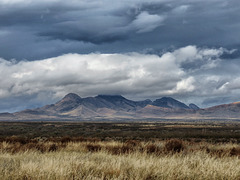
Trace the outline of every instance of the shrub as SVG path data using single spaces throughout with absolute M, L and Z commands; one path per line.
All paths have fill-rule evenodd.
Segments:
M 35 145 L 36 150 L 37 150 L 43 153 L 47 151 L 47 148 L 45 144 L 43 143 L 39 143 Z
M 230 156 L 240 156 L 240 147 L 234 148 L 236 147 L 232 148 L 230 152 Z
M 156 154 L 160 154 L 162 152 L 161 149 L 161 148 L 154 144 L 150 144 L 145 147 L 147 153 L 150 154 L 155 153 Z
M 128 146 L 132 146 L 135 147 L 141 144 L 140 143 L 140 142 L 136 140 L 128 140 L 124 143 Z
M 7 142 L 10 143 L 18 143 L 25 144 L 29 142 L 29 140 L 23 137 L 11 136 L 12 137 L 8 137 L 4 140 Z
M 58 147 L 56 144 L 51 144 L 49 148 L 49 151 L 52 152 L 57 151 Z
M 184 148 L 184 146 L 182 140 L 176 139 L 170 139 L 172 140 L 168 140 L 165 144 L 165 148 L 167 152 L 179 152 L 183 150 Z
M 122 153 L 120 151 L 121 147 L 119 146 L 107 146 L 105 147 L 107 151 L 108 152 L 114 155 L 118 155 Z
M 61 139 L 60 137 L 60 142 L 63 143 L 67 143 L 71 141 L 71 138 L 69 137 L 62 137 Z
M 122 144 L 124 145 L 109 146 L 107 146 L 105 147 L 108 152 L 114 155 L 127 154 L 134 152 L 134 148 L 130 145 Z
M 134 151 L 133 147 L 130 145 L 123 145 L 121 148 L 121 153 L 124 154 L 130 153 Z
M 96 152 L 101 150 L 103 148 L 99 145 L 95 144 L 87 144 L 86 147 L 87 150 L 91 152 Z

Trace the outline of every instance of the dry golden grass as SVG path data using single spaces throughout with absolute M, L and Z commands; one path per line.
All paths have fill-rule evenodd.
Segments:
M 129 141 L 123 143 L 115 141 L 103 142 L 99 141 L 69 142 L 30 142 L 22 144 L 18 142 L 4 142 L 0 143 L 0 180 L 9 179 L 14 180 L 43 179 L 57 179 L 61 180 L 76 179 L 84 179 L 88 180 L 95 179 L 137 179 L 141 180 L 160 179 L 240 179 L 240 148 L 238 144 L 229 143 L 223 144 L 212 144 L 204 142 L 195 143 L 172 139 L 174 140 L 151 142 Z

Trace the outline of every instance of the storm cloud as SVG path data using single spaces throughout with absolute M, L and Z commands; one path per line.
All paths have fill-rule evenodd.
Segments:
M 240 44 L 238 38 L 240 30 L 239 16 L 240 8 L 240 2 L 236 0 L 213 0 L 209 1 L 205 0 L 192 0 L 188 1 L 184 0 L 134 0 L 113 2 L 109 0 L 78 1 L 74 0 L 65 1 L 61 0 L 44 1 L 36 0 L 2 0 L 0 3 L 0 57 L 7 59 L 15 59 L 20 60 L 24 59 L 31 60 L 40 59 L 57 56 L 67 53 L 78 53 L 82 54 L 94 52 L 111 53 L 142 52 L 150 48 L 154 50 L 165 50 L 173 46 L 177 48 L 193 44 L 202 47 L 215 47 L 238 48 Z

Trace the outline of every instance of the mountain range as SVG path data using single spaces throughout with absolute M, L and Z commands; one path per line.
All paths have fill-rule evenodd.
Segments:
M 70 93 L 54 104 L 44 106 L 39 108 L 33 109 L 29 109 L 14 113 L 0 113 L 0 120 L 70 120 L 101 119 L 135 119 L 158 118 L 179 118 L 190 119 L 197 118 L 195 119 L 204 118 L 240 118 L 240 102 L 236 102 L 234 103 L 221 105 L 203 109 L 192 103 L 187 105 L 177 100 L 170 97 L 163 97 L 154 101 L 149 100 L 137 101 L 130 100 L 120 95 L 99 95 L 94 97 L 90 97 L 82 98 L 76 94 Z

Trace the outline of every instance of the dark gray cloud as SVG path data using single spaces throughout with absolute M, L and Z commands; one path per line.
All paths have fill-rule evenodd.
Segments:
M 97 51 L 102 53 L 129 52 L 133 51 L 140 52 L 150 48 L 163 50 L 172 46 L 176 48 L 194 44 L 194 45 L 212 47 L 238 48 L 239 42 L 238 38 L 240 30 L 239 14 L 240 10 L 240 3 L 236 0 L 224 1 L 226 0 L 214 0 L 210 1 L 204 0 L 192 0 L 188 1 L 184 0 L 149 0 L 151 1 L 142 0 L 113 2 L 109 0 L 99 1 L 79 1 L 71 0 L 66 2 L 62 0 L 48 1 L 13 0 L 9 1 L 0 1 L 0 41 L 4 42 L 4 46 L 0 44 L 0 56 L 6 59 L 11 59 L 11 58 L 32 60 L 59 55 L 66 53 L 88 53 Z

